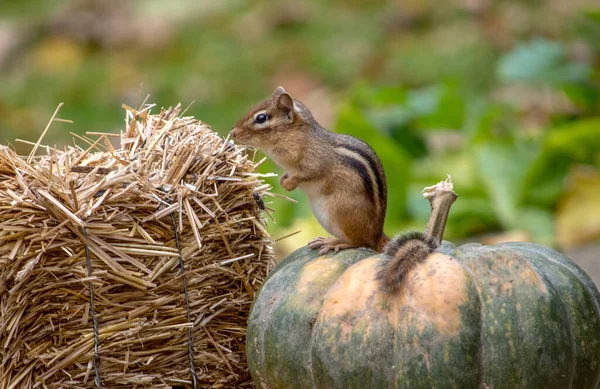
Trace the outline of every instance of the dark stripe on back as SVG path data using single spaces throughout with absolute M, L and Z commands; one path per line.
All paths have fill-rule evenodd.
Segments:
M 341 147 L 354 152 L 362 156 L 369 165 L 370 168 L 375 176 L 378 191 L 378 195 L 384 205 L 387 197 L 385 182 L 384 184 L 382 176 L 384 174 L 383 170 L 377 160 L 371 155 L 363 150 L 359 148 L 348 145 L 341 145 Z
M 360 161 L 349 156 L 343 155 L 342 156 L 343 163 L 358 172 L 361 177 L 366 194 L 367 193 L 370 200 L 373 201 L 374 197 L 369 194 L 373 192 L 373 188 L 370 176 L 368 171 L 368 167 L 366 166 Z

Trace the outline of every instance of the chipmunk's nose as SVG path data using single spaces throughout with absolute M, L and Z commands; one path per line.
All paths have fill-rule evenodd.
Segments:
M 237 140 L 237 132 L 239 131 L 237 127 L 232 127 L 230 131 L 230 133 L 231 137 L 235 140 Z

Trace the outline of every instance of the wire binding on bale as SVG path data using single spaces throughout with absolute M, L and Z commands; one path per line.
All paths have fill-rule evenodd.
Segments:
M 250 304 L 273 263 L 272 242 L 261 213 L 262 199 L 270 189 L 243 148 L 231 144 L 193 117 L 180 117 L 180 105 L 151 115 L 149 106 L 139 110 L 126 107 L 126 130 L 119 136 L 120 148 L 110 141 L 114 134 L 97 134 L 98 138 L 80 137 L 87 145 L 85 149 L 77 146 L 56 149 L 36 143 L 35 148 L 48 151 L 45 156 L 23 158 L 7 147 L 0 145 L 0 388 L 168 388 L 172 386 L 225 388 L 251 386 L 244 355 L 245 331 Z

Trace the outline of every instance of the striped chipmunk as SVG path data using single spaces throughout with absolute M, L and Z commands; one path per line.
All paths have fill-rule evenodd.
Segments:
M 365 142 L 348 135 L 330 132 L 318 124 L 307 107 L 287 93 L 282 87 L 278 87 L 270 98 L 250 110 L 231 130 L 231 135 L 237 142 L 260 149 L 286 172 L 280 179 L 280 185 L 288 191 L 299 188 L 308 196 L 313 211 L 320 224 L 333 236 L 328 238 L 318 237 L 307 245 L 313 249 L 319 249 L 319 254 L 355 247 L 367 247 L 381 252 L 389 239 L 383 232 L 383 227 L 387 203 L 386 178 L 380 161 L 376 154 Z

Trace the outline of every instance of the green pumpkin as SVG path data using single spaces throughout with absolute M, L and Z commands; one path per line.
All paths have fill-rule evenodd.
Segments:
M 457 247 L 445 241 L 441 248 L 408 274 L 404 287 L 398 295 L 388 296 L 381 292 L 375 275 L 384 256 L 365 249 L 346 250 L 334 255 L 318 256 L 315 250 L 301 248 L 280 263 L 263 286 L 253 305 L 247 333 L 247 356 L 251 372 L 257 388 L 408 388 L 491 388 L 597 389 L 600 381 L 600 294 L 588 276 L 566 257 L 555 251 L 539 245 L 518 243 L 489 246 L 471 244 Z
M 598 389 L 600 384 L 600 294 L 588 276 L 568 258 L 550 248 L 528 243 L 513 243 L 490 246 L 470 244 L 457 247 L 445 241 L 436 251 L 408 272 L 399 291 L 393 294 L 385 293 L 376 274 L 387 257 L 365 249 L 351 249 L 323 256 L 304 246 L 281 262 L 270 275 L 254 302 L 248 324 L 246 353 L 251 373 L 257 388 L 422 389 L 440 388 L 475 389 L 525 388 L 556 389 Z

